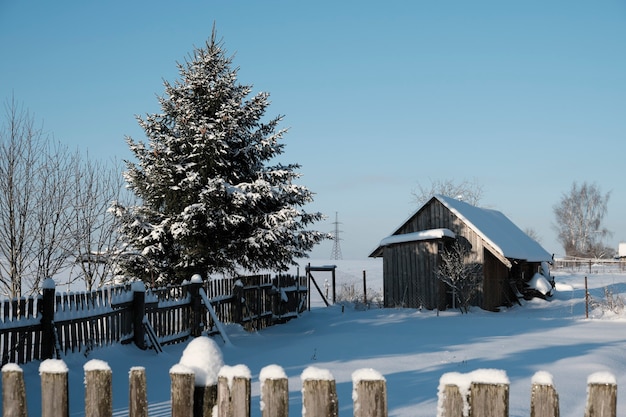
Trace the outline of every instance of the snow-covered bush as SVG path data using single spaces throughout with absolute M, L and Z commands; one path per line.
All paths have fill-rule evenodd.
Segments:
M 337 303 L 351 303 L 360 308 L 369 308 L 373 305 L 381 309 L 383 305 L 383 297 L 380 291 L 376 291 L 370 288 L 367 289 L 367 300 L 364 301 L 364 295 L 361 287 L 355 283 L 351 283 L 343 283 L 339 289 L 338 293 L 336 295 L 336 299 Z
M 590 296 L 589 305 L 592 310 L 599 310 L 603 314 L 607 313 L 611 313 L 615 315 L 621 315 L 624 311 L 625 304 L 624 300 L 620 294 L 614 292 L 614 290 L 610 286 L 604 287 L 604 297 L 599 299 L 591 297 Z

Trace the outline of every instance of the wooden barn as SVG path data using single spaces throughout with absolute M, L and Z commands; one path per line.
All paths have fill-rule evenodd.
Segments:
M 386 307 L 402 306 L 411 308 L 444 309 L 452 307 L 452 296 L 447 286 L 436 277 L 441 251 L 457 239 L 461 239 L 471 245 L 471 262 L 482 264 L 483 278 L 475 304 L 487 310 L 497 310 L 499 306 L 509 305 L 517 301 L 521 290 L 540 268 L 543 262 L 552 263 L 552 257 L 543 247 L 519 228 L 499 211 L 473 206 L 465 202 L 437 194 L 414 213 L 390 236 L 382 240 L 379 245 L 369 256 L 383 258 L 383 280 L 384 302 Z

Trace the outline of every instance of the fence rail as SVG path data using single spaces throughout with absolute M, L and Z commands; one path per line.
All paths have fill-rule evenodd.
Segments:
M 53 280 L 47 280 L 41 294 L 33 297 L 0 301 L 0 345 L 1 363 L 23 363 L 55 357 L 60 358 L 69 353 L 79 352 L 88 353 L 91 349 L 118 343 L 135 343 L 143 349 L 151 346 L 144 335 L 144 316 L 153 330 L 160 345 L 176 343 L 204 332 L 213 334 L 218 331 L 213 317 L 209 315 L 198 293 L 199 288 L 203 288 L 218 320 L 223 323 L 240 323 L 247 329 L 258 329 L 293 318 L 302 310 L 307 291 L 305 277 L 255 275 L 242 277 L 209 280 L 199 284 L 190 283 L 146 290 L 130 284 L 103 288 L 88 292 L 56 293 Z
M 561 269 L 572 272 L 578 272 L 591 274 L 596 273 L 623 273 L 626 269 L 626 258 L 612 259 L 588 259 L 578 258 L 572 259 L 556 258 L 553 264 L 553 268 L 557 270 Z
M 215 382 L 208 386 L 195 386 L 195 376 L 192 370 L 179 364 L 170 369 L 171 396 L 170 403 L 172 417 L 251 417 L 251 379 L 249 369 L 244 365 L 222 367 Z M 503 370 L 478 370 L 468 374 L 448 373 L 441 376 L 438 394 L 437 417 L 509 417 L 509 382 Z M 334 378 L 328 370 L 309 367 L 301 373 L 302 417 L 337 417 L 340 411 Z M 386 382 L 384 376 L 373 369 L 358 369 L 352 375 L 352 389 L 353 417 L 388 417 L 388 411 Z M 94 360 L 85 363 L 85 415 L 113 416 L 111 370 L 103 361 Z M 40 370 L 42 385 L 42 416 L 69 415 L 67 368 L 61 360 L 49 360 L 42 363 Z M 260 407 L 262 417 L 287 417 L 289 412 L 289 394 L 288 379 L 281 367 L 271 364 L 260 371 Z M 617 386 L 613 374 L 598 373 L 589 376 L 585 417 L 617 417 Z M 10 364 L 2 368 L 3 415 L 26 416 L 26 392 L 22 371 L 18 365 Z M 529 416 L 534 417 L 559 417 L 559 398 L 548 373 L 538 372 L 532 380 Z M 145 368 L 135 367 L 129 371 L 129 401 L 127 413 L 128 417 L 147 417 L 148 410 Z

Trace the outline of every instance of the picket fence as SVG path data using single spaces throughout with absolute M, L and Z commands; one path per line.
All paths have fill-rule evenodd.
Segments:
M 62 357 L 69 353 L 81 352 L 87 355 L 92 349 L 117 343 L 135 343 L 138 347 L 160 349 L 161 345 L 176 343 L 204 333 L 213 334 L 219 332 L 218 323 L 240 323 L 247 329 L 260 329 L 292 318 L 305 309 L 307 288 L 305 277 L 255 275 L 251 276 L 210 280 L 200 283 L 194 282 L 154 289 L 146 289 L 131 284 L 108 287 L 88 292 L 57 293 L 52 280 L 47 279 L 41 294 L 31 297 L 0 301 L 0 350 L 2 365 L 9 363 L 25 364 L 31 361 Z M 203 301 L 202 294 L 208 299 L 210 307 Z
M 251 417 L 251 381 L 249 369 L 244 365 L 221 367 L 216 383 L 207 387 L 195 386 L 195 373 L 182 365 L 176 365 L 169 370 L 171 385 L 171 417 Z M 437 417 L 509 417 L 509 380 L 474 381 L 455 383 L 446 373 L 440 380 Z M 336 417 L 340 414 L 335 382 L 330 371 L 309 367 L 302 372 L 302 417 Z M 372 369 L 359 369 L 353 373 L 353 417 L 388 417 L 386 381 L 382 375 Z M 42 391 L 41 400 L 42 417 L 69 416 L 67 368 L 62 360 L 43 361 L 40 370 Z M 112 416 L 112 371 L 103 361 L 93 360 L 85 363 L 85 416 Z M 289 394 L 288 379 L 280 367 L 272 364 L 260 371 L 260 408 L 262 417 L 287 417 L 289 412 Z M 26 394 L 22 370 L 19 365 L 9 364 L 2 368 L 2 384 L 3 416 L 27 417 Z M 611 378 L 595 378 L 591 375 L 588 381 L 588 394 L 585 417 L 616 417 L 617 385 Z M 553 386 L 543 378 L 533 379 L 530 403 L 530 417 L 559 417 L 558 395 Z M 129 417 L 148 417 L 146 376 L 144 368 L 136 367 L 129 371 Z

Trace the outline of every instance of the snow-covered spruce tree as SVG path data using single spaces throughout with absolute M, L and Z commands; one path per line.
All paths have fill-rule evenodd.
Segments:
M 304 186 L 292 183 L 300 176 L 297 163 L 286 165 L 276 162 L 276 157 L 283 153 L 284 144 L 279 142 L 287 130 L 277 130 L 281 116 L 262 122 L 269 101 L 267 92 L 250 97 L 251 86 L 237 84 L 237 69 L 231 69 L 232 58 L 226 56 L 221 41 L 217 41 L 214 32 L 204 48 L 196 48 L 184 64 L 178 64 L 180 79 L 173 84 L 164 81 L 165 95 L 159 99 L 162 112 L 137 119 L 149 140 L 148 144 L 127 138 L 127 142 L 138 162 L 127 162 L 126 182 L 142 203 L 130 207 L 114 204 L 112 210 L 122 221 L 121 231 L 128 245 L 130 255 L 120 257 L 126 273 L 141 277 L 156 284 L 177 283 L 197 273 L 203 276 L 216 272 L 231 272 L 238 268 L 254 271 L 261 269 L 286 270 L 297 258 L 304 257 L 326 235 L 306 227 L 323 218 L 322 213 L 306 213 L 302 207 L 312 201 L 312 193 Z

